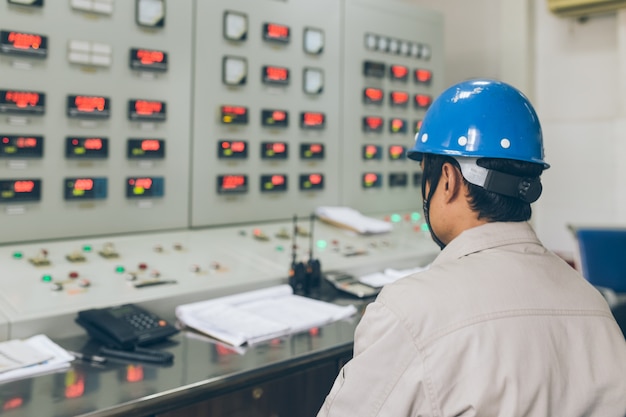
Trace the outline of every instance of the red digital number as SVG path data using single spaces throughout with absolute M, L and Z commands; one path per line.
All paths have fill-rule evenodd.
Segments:
M 366 88 L 365 93 L 366 97 L 370 100 L 374 102 L 381 101 L 383 97 L 383 92 L 381 89 L 371 88 Z
M 89 138 L 84 141 L 84 148 L 90 150 L 98 150 L 102 149 L 102 140 L 99 138 Z
M 160 51 L 142 50 L 138 50 L 136 54 L 137 57 L 143 65 L 150 65 L 155 63 L 159 63 L 163 62 L 164 58 L 164 53 Z
M 157 140 L 143 140 L 141 143 L 141 149 L 144 151 L 158 151 L 160 148 L 160 142 Z
M 240 175 L 231 175 L 223 177 L 222 184 L 222 188 L 227 189 L 233 189 L 244 185 L 245 183 L 245 177 Z
M 27 92 L 8 91 L 5 95 L 6 101 L 15 103 L 17 107 L 22 108 L 29 106 L 36 106 L 39 102 L 39 93 Z
M 288 71 L 286 68 L 274 67 L 267 67 L 266 70 L 266 75 L 268 79 L 278 81 L 284 81 L 288 79 Z
M 104 97 L 100 97 L 78 96 L 75 98 L 75 102 L 76 108 L 80 111 L 85 112 L 104 111 L 106 102 Z
M 162 109 L 163 104 L 161 102 L 155 101 L 137 100 L 135 103 L 135 110 L 137 114 L 144 115 L 150 115 L 156 113 L 160 113 Z
M 16 193 L 29 193 L 33 191 L 35 185 L 33 181 L 16 181 L 13 188 Z
M 288 38 L 289 36 L 289 27 L 287 26 L 277 24 L 273 24 L 269 23 L 271 24 L 267 24 L 267 36 L 271 38 L 282 39 Z
M 322 182 L 323 176 L 320 174 L 312 174 L 310 175 L 309 176 L 309 180 L 311 184 L 316 185 L 320 184 Z
M 8 41 L 12 43 L 15 48 L 22 49 L 38 49 L 42 42 L 41 36 L 32 34 L 14 32 L 10 32 L 8 37 Z
M 306 126 L 318 126 L 323 124 L 324 122 L 324 114 L 322 113 L 317 113 L 307 112 L 309 113 L 304 113 L 304 119 L 303 121 Z
M 272 185 L 278 186 L 279 185 L 283 185 L 285 182 L 285 176 L 281 175 L 274 175 L 271 177 L 271 181 Z
M 37 145 L 37 139 L 35 138 L 30 137 L 30 138 L 19 137 L 16 141 L 16 146 L 19 148 L 35 148 Z
M 91 179 L 76 179 L 74 183 L 74 190 L 88 191 L 93 189 L 93 180 Z

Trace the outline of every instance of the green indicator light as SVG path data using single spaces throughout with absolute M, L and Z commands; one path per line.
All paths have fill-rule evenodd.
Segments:
M 21 259 L 23 257 L 23 253 L 21 252 L 14 252 L 12 256 L 13 256 L 14 259 Z
M 401 216 L 398 214 L 392 214 L 391 217 L 391 222 L 396 223 L 400 222 L 401 220 Z
M 47 282 L 51 282 L 52 280 L 52 276 L 50 275 L 43 275 L 42 277 L 42 281 Z
M 420 221 L 421 217 L 420 213 L 416 212 L 413 212 L 411 215 L 411 220 L 414 222 Z
M 125 272 L 125 268 L 122 266 L 117 266 L 115 270 L 118 273 L 123 273 Z
M 284 251 L 284 247 L 281 245 L 277 245 L 275 249 L 280 252 Z
M 92 246 L 90 245 L 84 245 L 83 247 L 83 251 L 86 252 L 91 252 L 92 250 Z
M 319 249 L 323 249 L 327 247 L 327 241 L 323 240 L 318 240 L 317 242 L 317 246 Z
M 421 226 L 421 230 L 425 232 L 429 231 L 429 228 L 427 224 L 425 223 L 424 222 Z

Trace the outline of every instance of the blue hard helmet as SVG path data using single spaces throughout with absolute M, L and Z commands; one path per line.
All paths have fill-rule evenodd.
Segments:
M 406 153 L 409 158 L 420 161 L 425 153 L 474 158 L 503 158 L 540 164 L 546 169 L 550 167 L 544 160 L 543 139 L 540 123 L 536 113 L 527 97 L 515 88 L 503 82 L 487 79 L 475 79 L 458 83 L 448 88 L 435 100 L 426 113 L 420 130 L 416 135 L 414 147 Z

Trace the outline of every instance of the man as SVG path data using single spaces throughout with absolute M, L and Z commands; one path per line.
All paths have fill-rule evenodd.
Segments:
M 550 166 L 543 161 L 542 131 L 536 113 L 527 98 L 512 86 L 493 80 L 470 80 L 450 87 L 430 106 L 409 157 L 422 163 L 424 214 L 434 240 L 443 250 L 428 269 L 386 286 L 375 301 L 369 305 L 355 333 L 354 357 L 342 370 L 317 417 L 429 416 L 534 417 L 626 417 L 626 342 L 603 297 L 571 267 L 541 245 L 529 223 L 531 205 L 541 194 L 540 174 Z

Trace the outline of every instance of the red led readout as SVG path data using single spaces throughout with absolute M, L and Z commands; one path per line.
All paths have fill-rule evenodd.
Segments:
M 391 129 L 392 133 L 402 132 L 406 130 L 405 122 L 403 119 L 395 118 L 391 120 Z
M 408 103 L 409 99 L 409 95 L 407 92 L 399 91 L 395 91 L 391 92 L 391 101 L 393 105 L 397 105 L 400 106 L 405 105 Z
M 159 150 L 161 146 L 159 141 L 157 140 L 143 140 L 141 143 L 141 149 L 144 151 L 157 151 Z
M 415 105 L 420 108 L 425 108 L 429 107 L 432 102 L 432 97 L 428 95 L 420 94 L 416 94 L 415 97 Z
M 309 148 L 309 150 L 313 153 L 319 153 L 323 152 L 323 145 L 321 144 L 312 144 Z
M 129 179 L 129 184 L 137 188 L 141 188 L 145 190 L 150 189 L 152 185 L 152 181 L 153 182 L 151 178 L 138 178 L 134 179 Z
M 415 78 L 415 82 L 416 81 L 420 83 L 429 83 L 432 79 L 432 72 L 428 70 L 422 69 L 416 69 L 414 73 Z
M 28 106 L 35 106 L 39 103 L 40 97 L 39 93 L 29 92 L 7 91 L 5 95 L 5 101 L 14 103 L 18 108 L 25 108 Z
M 16 181 L 14 184 L 13 188 L 16 193 L 28 193 L 32 192 L 35 186 L 35 185 L 34 181 Z
M 286 144 L 281 142 L 271 143 L 271 150 L 275 153 L 284 153 L 286 150 Z
M 378 180 L 378 175 L 374 173 L 368 173 L 364 175 L 364 181 L 367 185 L 371 185 L 376 183 Z
M 398 145 L 393 145 L 389 147 L 389 153 L 392 158 L 396 159 L 400 158 L 404 154 L 405 150 L 404 146 Z
M 275 121 L 284 121 L 286 118 L 286 111 L 276 110 L 272 112 L 272 119 Z
M 147 65 L 151 65 L 155 63 L 162 63 L 164 60 L 164 53 L 160 51 L 139 49 L 136 53 L 136 57 L 140 60 L 141 64 Z
M 409 71 L 407 67 L 406 66 L 398 65 L 391 65 L 390 68 L 391 74 L 394 79 L 405 79 L 407 76 Z
M 290 30 L 288 26 L 277 24 L 272 23 L 268 23 L 266 26 L 266 31 L 265 36 L 268 38 L 279 40 L 284 40 L 289 38 L 289 34 Z
M 275 186 L 277 186 L 285 184 L 285 176 L 283 175 L 272 175 L 271 178 L 271 184 Z
M 222 113 L 226 114 L 243 115 L 247 114 L 247 108 L 242 106 L 222 106 Z
M 75 105 L 78 110 L 83 112 L 105 111 L 106 101 L 104 97 L 79 96 L 75 96 Z
M 19 148 L 33 148 L 37 147 L 37 139 L 32 137 L 20 137 L 16 139 L 15 145 Z M 4 143 L 8 143 L 8 141 L 3 141 Z M 3 138 L 7 140 L 9 139 L 7 138 Z
M 373 130 L 379 130 L 381 127 L 383 123 L 383 118 L 379 117 L 369 116 L 371 117 L 365 117 L 365 123 L 368 129 Z
M 313 126 L 318 126 L 323 125 L 325 120 L 325 116 L 323 113 L 305 112 L 304 114 L 303 112 L 303 117 L 302 121 L 304 126 L 312 127 Z
M 135 110 L 138 115 L 151 115 L 155 113 L 160 113 L 163 107 L 163 103 L 158 101 L 137 100 L 135 103 Z
M 83 145 L 85 149 L 92 150 L 101 150 L 103 146 L 103 144 L 102 139 L 98 138 L 86 138 Z M 79 141 L 75 140 L 73 142 L 76 146 L 78 142 Z
M 14 32 L 10 32 L 8 36 L 8 41 L 11 42 L 14 47 L 18 49 L 38 49 L 42 43 L 42 37 L 39 35 L 23 33 Z
M 241 141 L 235 141 L 233 142 L 222 142 L 222 148 L 225 149 L 229 149 L 237 153 L 246 151 L 245 150 L 246 146 L 245 142 Z
M 74 182 L 74 190 L 87 191 L 92 190 L 93 188 L 94 183 L 92 179 L 76 179 Z
M 227 175 L 223 177 L 221 185 L 223 189 L 236 189 L 240 187 L 245 186 L 246 182 L 246 177 L 242 175 Z
M 321 174 L 310 174 L 308 178 L 309 182 L 313 185 L 317 185 L 322 183 L 323 177 Z
M 366 98 L 371 102 L 378 102 L 382 101 L 383 97 L 383 92 L 381 89 L 373 88 L 366 88 L 364 92 Z
M 288 80 L 289 74 L 289 70 L 286 68 L 270 66 L 266 66 L 265 69 L 265 75 L 268 80 L 275 81 L 283 82 Z

